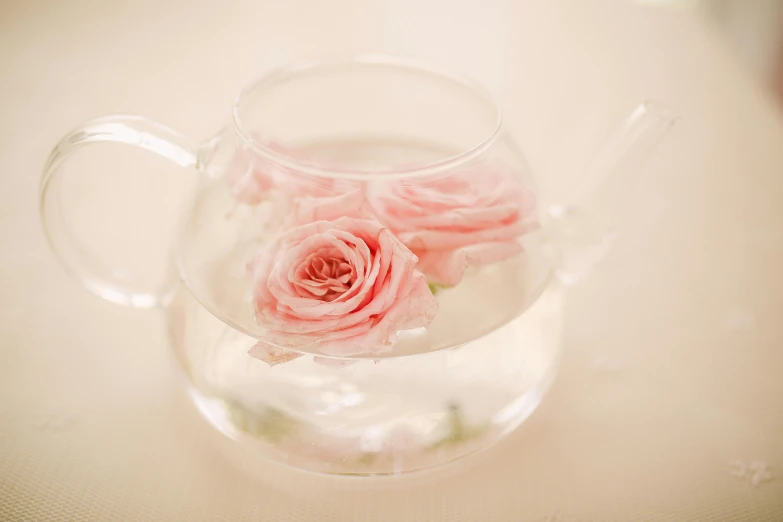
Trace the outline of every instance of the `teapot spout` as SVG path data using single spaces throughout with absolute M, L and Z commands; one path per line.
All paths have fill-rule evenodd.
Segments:
M 602 209 L 595 197 L 617 172 L 630 171 L 628 167 L 642 160 L 669 130 L 677 118 L 670 110 L 658 103 L 648 101 L 641 104 L 631 113 L 598 153 L 586 171 L 574 185 L 562 204 L 548 206 L 547 212 L 548 224 L 545 228 L 545 252 L 554 263 L 558 277 L 564 284 L 572 284 L 583 278 L 604 255 L 614 241 L 615 233 L 613 220 Z
M 678 118 L 671 110 L 662 104 L 654 101 L 646 101 L 637 106 L 610 137 L 594 158 L 568 199 L 568 204 L 584 204 L 591 199 L 594 194 L 602 189 L 611 177 L 618 172 L 625 171 L 628 166 L 643 160 L 645 155 L 651 151 L 671 128 Z

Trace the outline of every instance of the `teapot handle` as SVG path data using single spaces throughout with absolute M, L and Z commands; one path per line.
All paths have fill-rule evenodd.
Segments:
M 52 249 L 69 273 L 80 281 L 85 287 L 99 296 L 114 303 L 143 308 L 165 305 L 179 283 L 173 269 L 167 273 L 163 282 L 143 283 L 136 279 L 133 274 L 125 274 L 112 267 L 104 267 L 96 256 L 90 254 L 76 238 L 66 219 L 68 209 L 62 204 L 62 194 L 63 166 L 73 153 L 90 144 L 111 142 L 126 144 L 150 151 L 182 167 L 200 167 L 199 150 L 197 146 L 175 131 L 143 117 L 123 115 L 112 115 L 91 120 L 63 137 L 50 154 L 44 169 L 39 192 L 41 217 L 46 237 Z

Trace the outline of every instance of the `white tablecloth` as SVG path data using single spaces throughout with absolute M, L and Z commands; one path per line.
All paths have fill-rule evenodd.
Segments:
M 534 0 L 481 2 L 434 0 L 292 2 L 90 2 L 3 2 L 0 6 L 0 415 L 0 520 L 21 520 L 528 521 L 584 521 L 783 520 L 783 129 L 772 103 L 706 26 L 688 11 L 643 7 L 623 1 Z M 623 115 L 645 96 L 666 101 L 683 119 L 646 165 L 615 181 L 607 194 L 621 226 L 618 242 L 602 264 L 568 296 L 565 359 L 561 373 L 543 405 L 518 432 L 488 452 L 433 473 L 370 481 L 326 478 L 295 472 L 239 455 L 201 419 L 181 390 L 159 313 L 114 307 L 85 292 L 60 269 L 46 248 L 37 215 L 37 184 L 45 156 L 62 134 L 85 119 L 110 112 L 140 113 L 203 139 L 228 120 L 231 100 L 242 86 L 270 66 L 296 59 L 368 51 L 411 55 L 450 66 L 479 79 L 496 94 L 549 199 L 553 201 Z M 175 200 L 176 183 L 161 180 L 152 202 L 137 209 L 136 226 L 154 233 L 167 200 Z M 120 167 L 92 162 L 110 178 Z

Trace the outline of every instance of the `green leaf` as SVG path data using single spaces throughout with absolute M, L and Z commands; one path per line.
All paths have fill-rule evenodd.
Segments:
M 364 465 L 371 465 L 377 458 L 378 454 L 374 452 L 363 452 L 357 459 L 357 463 Z
M 437 293 L 443 290 L 449 289 L 453 287 L 446 285 L 444 285 L 430 281 L 428 281 L 428 287 L 433 295 L 437 295 Z
M 473 427 L 466 425 L 460 406 L 453 403 L 448 406 L 447 424 L 449 429 L 445 436 L 431 444 L 429 449 L 436 449 L 448 445 L 455 445 L 478 437 L 486 431 L 486 426 Z
M 283 412 L 274 408 L 264 407 L 256 410 L 245 407 L 237 401 L 226 400 L 225 403 L 232 422 L 237 428 L 254 437 L 266 440 L 271 443 L 278 443 L 296 429 L 298 424 L 296 420 Z

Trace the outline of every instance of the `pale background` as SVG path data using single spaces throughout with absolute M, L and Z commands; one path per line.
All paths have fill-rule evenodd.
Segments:
M 783 521 L 783 227 L 783 124 L 772 97 L 701 13 L 614 0 L 448 1 L 444 0 L 237 2 L 85 1 L 0 3 L 0 363 L 0 520 L 15 520 L 530 521 Z M 497 95 L 548 199 L 553 201 L 623 115 L 644 97 L 665 100 L 682 119 L 646 166 L 614 184 L 610 191 L 621 234 L 616 246 L 595 272 L 568 296 L 565 364 L 549 396 L 523 428 L 493 450 L 436 473 L 370 482 L 321 478 L 229 456 L 230 447 L 202 421 L 183 393 L 167 348 L 160 314 L 113 307 L 86 293 L 61 270 L 47 251 L 37 217 L 37 184 L 46 155 L 62 134 L 88 118 L 111 112 L 142 113 L 201 140 L 228 120 L 230 103 L 241 87 L 266 69 L 294 59 L 379 50 L 429 59 L 476 77 Z M 149 172 L 139 173 L 139 185 L 159 187 L 132 217 L 137 228 L 162 235 L 165 202 L 176 200 L 176 182 L 158 180 L 152 159 Z M 755 487 L 730 473 L 734 459 L 766 461 L 775 477 Z M 91 165 L 114 176 L 113 163 Z

